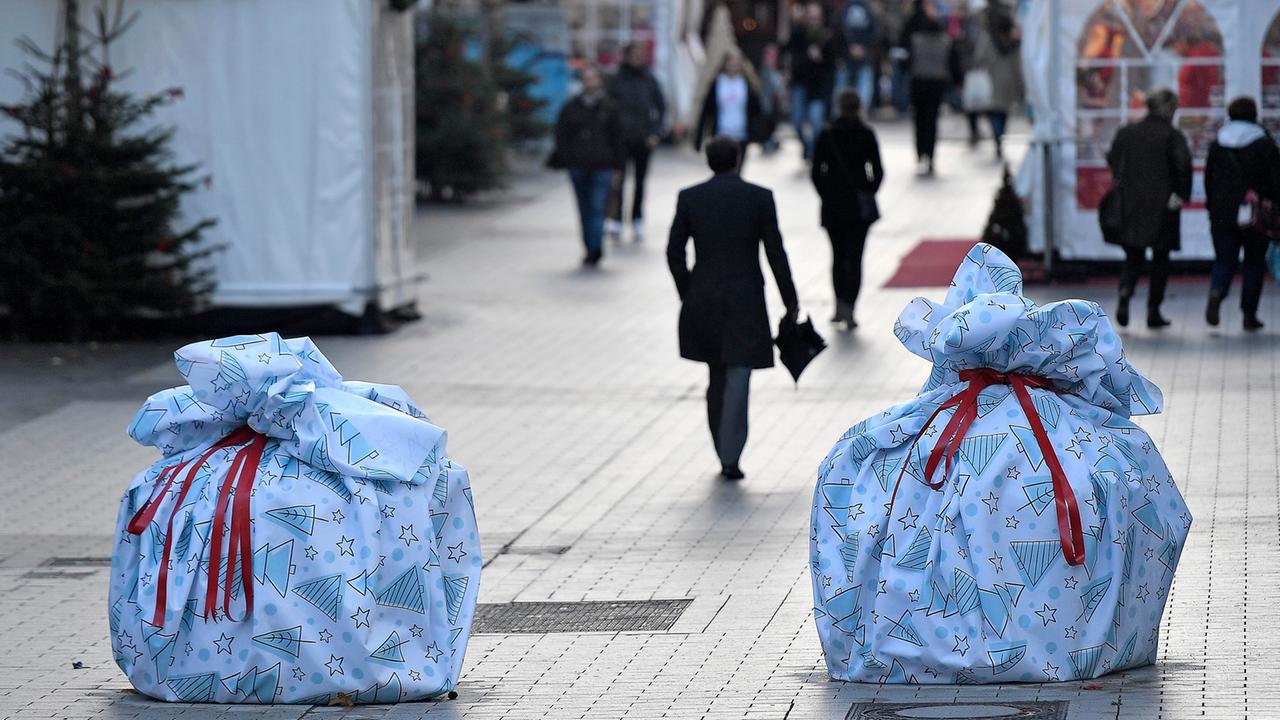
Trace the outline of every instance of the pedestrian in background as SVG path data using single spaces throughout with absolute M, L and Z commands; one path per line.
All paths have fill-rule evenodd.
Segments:
M 744 61 L 739 51 L 735 49 L 726 54 L 721 69 L 703 101 L 698 123 L 694 136 L 694 148 L 700 150 L 705 136 L 727 136 L 740 144 L 739 162 L 744 164 L 749 143 L 762 140 L 763 114 L 762 104 L 758 93 L 744 73 Z
M 1124 126 L 1117 132 L 1107 156 L 1107 161 L 1120 194 L 1122 229 L 1117 240 L 1124 250 L 1125 260 L 1121 275 L 1116 321 L 1126 327 L 1129 320 L 1129 304 L 1145 265 L 1147 250 L 1151 249 L 1151 260 L 1147 326 L 1155 330 L 1171 324 L 1159 314 L 1167 283 L 1170 252 L 1180 249 L 1180 218 L 1182 206 L 1190 199 L 1192 183 L 1191 155 L 1186 138 L 1172 123 L 1178 107 L 1177 95 L 1167 87 L 1152 90 L 1146 97 L 1147 115 L 1141 120 Z
M 710 180 L 679 192 L 666 255 L 682 304 L 679 320 L 680 353 L 683 358 L 708 364 L 710 380 L 706 398 L 709 427 L 725 480 L 745 477 L 738 463 L 747 438 L 749 381 L 751 370 L 772 367 L 775 361 L 759 256 L 761 243 L 790 318 L 799 318 L 798 301 L 780 231 L 772 192 L 742 180 L 737 173 L 741 145 L 733 138 L 719 135 L 706 144 L 706 158 L 714 175 Z M 686 250 L 690 237 L 694 242 L 695 266 L 688 268 Z
M 854 89 L 847 88 L 837 97 L 838 117 L 820 135 L 816 143 L 811 178 L 821 199 L 821 223 L 828 233 L 833 250 L 832 277 L 836 309 L 831 322 L 844 323 L 846 331 L 855 328 L 854 307 L 861 287 L 863 250 L 870 227 L 879 217 L 875 196 L 884 178 L 877 137 L 862 117 L 862 99 Z
M 924 175 L 935 174 L 935 155 L 939 114 L 944 98 L 953 85 L 959 81 L 961 73 L 958 49 L 941 24 L 936 6 L 929 1 L 921 5 L 925 17 L 910 35 L 908 66 L 910 76 L 910 91 L 917 157 Z
M 777 43 L 766 43 L 763 49 L 759 75 L 761 88 L 760 97 L 763 118 L 761 143 L 764 154 L 771 154 L 777 151 L 779 144 L 775 137 L 777 126 L 787 103 L 785 82 L 779 68 L 779 59 L 780 51 Z
M 1010 109 L 1023 103 L 1025 91 L 1022 73 L 1020 46 L 1020 31 L 1013 19 L 1003 7 L 994 6 L 988 9 L 985 22 L 979 26 L 974 48 L 973 67 L 986 73 L 990 81 L 991 93 L 990 106 L 986 113 L 991 129 L 997 159 L 1003 159 L 1003 141 Z
M 835 48 L 834 35 L 824 22 L 822 4 L 811 2 L 802 6 L 800 21 L 793 30 L 787 45 L 790 75 L 792 124 L 802 145 L 802 155 L 805 160 L 811 159 L 814 140 L 826 121 L 835 73 Z
M 1208 151 L 1204 179 L 1208 212 L 1215 253 L 1206 317 L 1208 325 L 1219 325 L 1221 301 L 1227 297 L 1236 269 L 1240 267 L 1242 277 L 1241 306 L 1243 313 L 1243 329 L 1256 332 L 1264 326 L 1257 315 L 1266 269 L 1265 256 L 1270 239 L 1254 228 L 1240 225 L 1239 211 L 1250 190 L 1258 200 L 1280 204 L 1280 152 L 1273 138 L 1257 123 L 1258 113 L 1257 104 L 1251 97 L 1243 96 L 1232 99 L 1227 108 L 1229 120 L 1218 132 Z M 1242 249 L 1244 259 L 1242 268 L 1239 263 Z
M 877 48 L 880 42 L 880 28 L 876 17 L 867 0 L 848 0 L 835 15 L 833 27 L 840 52 L 835 87 L 837 96 L 845 87 L 851 86 L 856 89 L 865 106 L 874 98 L 876 76 Z
M 586 253 L 582 263 L 589 267 L 597 266 L 603 255 L 603 240 L 606 209 L 614 174 L 623 166 L 625 157 L 620 114 L 617 104 L 606 92 L 600 70 L 589 64 L 580 71 L 581 92 L 568 101 L 559 113 L 555 128 L 555 148 L 548 163 L 552 168 L 567 169 L 575 192 Z
M 632 170 L 634 187 L 630 216 L 633 240 L 640 242 L 644 234 L 643 211 L 646 178 L 651 155 L 660 140 L 666 109 L 665 101 L 660 86 L 650 69 L 646 45 L 634 41 L 625 48 L 625 60 L 609 83 L 609 92 L 619 106 L 626 165 L 616 174 L 611 194 L 605 232 L 616 239 L 621 239 L 623 206 L 627 166 Z

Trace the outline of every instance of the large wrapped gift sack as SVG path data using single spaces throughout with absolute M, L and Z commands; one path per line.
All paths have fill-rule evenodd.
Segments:
M 1119 337 L 1095 303 L 1072 299 L 1040 307 L 1023 296 L 1019 269 L 994 247 L 979 244 L 963 260 L 943 305 L 917 297 L 901 314 L 894 333 L 910 351 L 932 362 L 933 370 L 918 396 L 853 426 L 821 464 L 812 513 L 811 560 L 816 622 L 831 677 L 842 680 L 901 683 L 1045 682 L 1089 678 L 1154 661 L 1160 619 L 1192 516 L 1151 438 L 1129 418 L 1160 411 L 1161 392 L 1124 358 Z
M 478 591 L 481 556 L 467 472 L 445 456 L 446 431 L 433 425 L 399 387 L 344 381 L 308 338 L 284 340 L 271 333 L 190 344 L 175 353 L 178 369 L 190 384 L 158 393 L 147 400 L 128 429 L 135 441 L 159 448 L 165 456 L 133 479 L 121 502 L 112 567 L 109 618 L 115 659 L 138 691 L 163 700 L 238 703 L 327 703 L 341 693 L 356 704 L 429 698 L 450 691 L 458 681 Z

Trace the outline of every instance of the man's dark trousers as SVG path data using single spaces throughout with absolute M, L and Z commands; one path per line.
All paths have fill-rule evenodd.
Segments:
M 748 398 L 751 367 L 741 365 L 709 364 L 710 381 L 707 393 L 707 405 L 709 426 L 716 451 L 723 467 L 737 467 L 748 433 Z

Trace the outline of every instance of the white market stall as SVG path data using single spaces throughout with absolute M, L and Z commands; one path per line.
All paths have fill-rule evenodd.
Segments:
M 1034 142 L 1020 173 L 1021 191 L 1031 197 L 1031 248 L 1041 252 L 1048 243 L 1066 260 L 1115 260 L 1123 257 L 1119 249 L 1103 243 L 1097 220 L 1097 204 L 1111 183 L 1104 156 L 1118 127 L 1143 114 L 1142 92 L 1163 84 L 1179 93 L 1181 108 L 1175 120 L 1191 142 L 1195 172 L 1193 199 L 1183 215 L 1181 260 L 1211 260 L 1213 253 L 1203 201 L 1203 163 L 1210 141 L 1225 118 L 1226 103 L 1238 93 L 1259 98 L 1263 124 L 1274 133 L 1280 128 L 1280 0 L 1036 0 L 1024 4 L 1023 58 L 1030 102 L 1035 119 Z
M 125 90 L 145 95 L 180 86 L 184 98 L 160 110 L 159 122 L 177 129 L 170 146 L 179 163 L 198 163 L 211 182 L 184 198 L 183 213 L 191 218 L 214 217 L 219 223 L 205 234 L 208 241 L 226 247 L 214 257 L 217 287 L 212 304 L 222 307 L 334 306 L 351 315 L 412 306 L 416 282 L 410 231 L 413 208 L 413 55 L 411 14 L 393 11 L 386 0 L 127 0 L 125 12 L 139 12 L 137 23 L 111 47 L 111 63 L 117 72 L 131 72 L 120 83 Z M 48 50 L 56 44 L 61 2 L 0 0 L 0 68 L 17 68 L 29 60 L 14 43 L 24 35 Z M 24 88 L 17 78 L 0 76 L 0 103 L 19 101 Z M 81 1 L 82 22 L 90 27 L 97 2 Z M 16 128 L 0 124 L 0 134 Z

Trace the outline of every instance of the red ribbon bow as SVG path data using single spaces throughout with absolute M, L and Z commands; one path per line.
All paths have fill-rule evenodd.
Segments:
M 921 428 L 929 428 L 941 412 L 949 408 L 955 408 L 955 412 L 937 440 L 924 468 L 924 484 L 933 490 L 941 490 L 950 474 L 953 459 L 968 431 L 978 416 L 978 398 L 982 390 L 993 385 L 1010 385 L 1022 408 L 1051 474 L 1060 538 L 1064 557 L 1070 565 L 1083 565 L 1085 554 L 1082 526 L 1077 500 L 1031 399 L 1028 388 L 1058 391 L 1047 378 L 1014 373 L 1002 373 L 989 367 L 960 371 L 958 379 L 968 383 L 968 387 L 940 405 Z M 908 463 L 904 462 L 889 502 L 889 513 L 891 518 L 895 499 Z M 935 483 L 931 479 L 939 465 L 945 463 L 944 477 Z M 920 439 L 918 434 L 906 454 L 908 459 Z
M 231 591 L 238 563 L 245 595 L 245 617 L 250 612 L 253 602 L 252 555 L 250 532 L 250 490 L 265 448 L 267 437 L 247 427 L 241 427 L 217 442 L 193 463 L 189 460 L 161 470 L 155 481 L 151 496 L 135 514 L 127 525 L 128 532 L 139 536 L 153 520 L 175 480 L 188 465 L 189 470 L 181 485 L 168 520 L 157 582 L 156 603 L 151 625 L 162 626 L 164 622 L 169 568 L 172 546 L 174 521 L 200 468 L 219 450 L 239 446 L 220 489 L 210 534 L 211 545 L 203 618 L 217 617 L 218 579 L 221 568 L 222 539 L 227 509 L 232 509 L 222 609 L 230 620 Z

